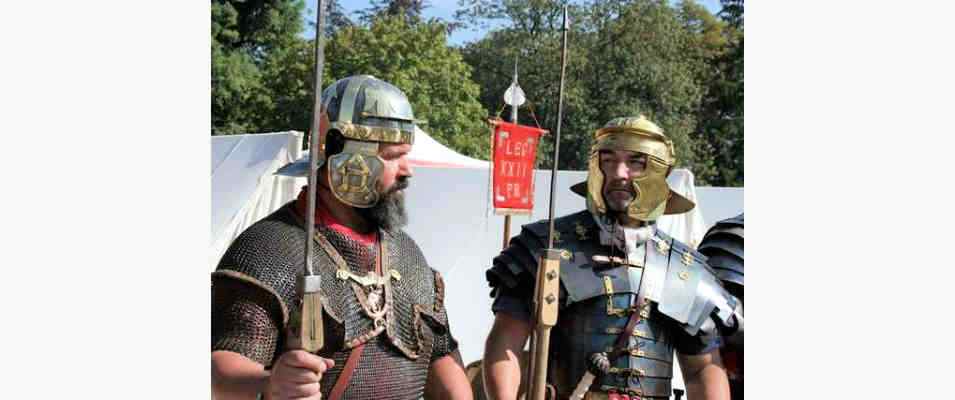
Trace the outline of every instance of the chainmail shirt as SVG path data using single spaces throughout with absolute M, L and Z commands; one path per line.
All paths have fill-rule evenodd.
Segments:
M 335 360 L 335 366 L 324 374 L 321 383 L 323 396 L 328 396 L 346 361 L 351 345 L 364 342 L 365 346 L 358 365 L 344 394 L 345 398 L 368 399 L 417 399 L 422 396 L 430 362 L 456 351 L 457 344 L 450 332 L 443 303 L 444 286 L 439 273 L 429 268 L 417 245 L 403 231 L 382 232 L 382 240 L 369 246 L 326 226 L 316 225 L 316 231 L 327 239 L 355 275 L 364 275 L 374 270 L 381 243 L 385 243 L 384 259 L 402 277 L 393 281 L 390 288 L 393 299 L 384 332 L 368 338 L 368 332 L 373 330 L 372 320 L 366 317 L 354 291 L 350 286 L 335 279 L 333 262 L 316 245 L 316 270 L 323 275 L 322 290 L 326 307 L 323 315 L 326 343 L 319 355 Z M 304 230 L 301 219 L 293 210 L 290 203 L 249 228 L 235 240 L 223 257 L 212 279 L 212 349 L 236 352 L 269 368 L 284 350 L 285 330 L 290 311 L 301 306 L 301 298 L 295 289 L 295 281 L 304 268 Z

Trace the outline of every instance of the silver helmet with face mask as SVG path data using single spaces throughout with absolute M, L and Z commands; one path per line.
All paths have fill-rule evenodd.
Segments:
M 405 94 L 395 86 L 369 75 L 361 75 L 340 79 L 322 92 L 322 105 L 328 121 L 327 132 L 318 132 L 326 138 L 328 133 L 335 132 L 345 140 L 342 152 L 330 156 L 327 160 L 328 181 L 332 192 L 343 203 L 359 208 L 368 208 L 374 206 L 382 195 L 378 190 L 378 182 L 383 174 L 384 162 L 378 155 L 379 144 L 413 144 L 415 125 L 412 107 Z M 308 176 L 308 156 L 279 170 L 277 174 L 288 176 Z M 319 168 L 326 160 L 319 160 Z M 322 149 L 323 155 L 327 149 Z

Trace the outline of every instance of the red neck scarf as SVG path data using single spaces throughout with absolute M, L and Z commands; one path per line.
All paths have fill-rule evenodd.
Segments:
M 317 202 L 314 223 L 317 226 L 326 226 L 342 234 L 367 246 L 373 246 L 377 241 L 377 234 L 376 230 L 366 233 L 360 233 L 343 224 L 328 211 L 323 205 L 319 196 L 316 195 Z M 307 202 L 307 191 L 308 187 L 304 186 L 297 197 L 295 208 L 297 213 L 301 216 L 303 220 L 306 218 Z

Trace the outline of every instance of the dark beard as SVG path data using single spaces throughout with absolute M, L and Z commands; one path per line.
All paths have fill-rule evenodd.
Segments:
M 406 225 L 408 220 L 404 204 L 404 194 L 397 191 L 407 188 L 409 184 L 407 178 L 400 179 L 385 193 L 381 197 L 375 205 L 369 208 L 357 208 L 359 214 L 368 221 L 386 231 L 393 231 Z

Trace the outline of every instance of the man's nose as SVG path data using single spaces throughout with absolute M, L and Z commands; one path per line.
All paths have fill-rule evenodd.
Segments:
M 614 164 L 614 166 L 612 169 L 612 177 L 610 178 L 617 179 L 625 179 L 629 178 L 629 169 L 625 162 L 619 162 Z
M 399 161 L 399 176 L 407 177 L 409 178 L 413 176 L 413 169 L 409 160 L 407 157 L 402 157 Z

